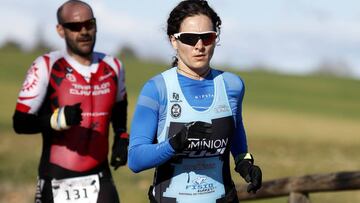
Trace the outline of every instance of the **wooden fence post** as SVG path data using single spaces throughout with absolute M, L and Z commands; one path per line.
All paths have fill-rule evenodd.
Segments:
M 284 178 L 263 182 L 262 187 L 256 194 L 247 193 L 247 188 L 248 184 L 242 184 L 236 185 L 237 193 L 239 200 L 252 200 L 266 198 L 278 197 L 285 196 L 289 196 L 289 203 L 310 203 L 308 195 L 310 193 L 335 191 L 356 190 L 360 190 L 360 171 L 354 171 L 352 172 L 341 172 L 325 174 L 318 174 L 308 175 L 300 177 L 292 177 Z
M 291 192 L 289 196 L 289 198 L 288 203 L 311 203 L 309 197 L 310 196 L 306 193 Z

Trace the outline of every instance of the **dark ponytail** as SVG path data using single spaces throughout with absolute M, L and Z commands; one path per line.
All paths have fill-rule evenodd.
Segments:
M 178 64 L 178 58 L 175 56 L 173 56 L 173 58 L 172 67 L 176 67 Z

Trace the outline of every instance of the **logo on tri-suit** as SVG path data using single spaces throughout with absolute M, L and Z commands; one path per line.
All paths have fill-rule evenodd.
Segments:
M 171 106 L 171 116 L 174 118 L 179 118 L 181 115 L 181 106 L 177 103 L 181 103 L 183 101 L 181 100 L 180 99 L 180 95 L 178 93 L 174 92 L 173 91 L 172 96 L 170 100 L 170 103 L 176 103 Z
M 174 118 L 179 118 L 181 115 L 181 106 L 178 104 L 173 104 L 171 108 L 171 116 Z
M 70 67 L 66 67 L 66 78 L 71 82 L 76 82 L 76 78 L 73 73 L 73 69 Z
M 173 93 L 173 100 L 174 98 L 177 102 L 179 99 L 179 94 L 174 92 Z

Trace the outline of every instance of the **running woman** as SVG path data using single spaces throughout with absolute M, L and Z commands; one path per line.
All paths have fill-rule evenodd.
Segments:
M 149 190 L 149 196 L 150 202 L 167 203 L 205 203 L 238 202 L 236 190 L 230 174 L 229 156 L 230 152 L 235 160 L 235 170 L 249 183 L 248 192 L 255 192 L 261 187 L 262 175 L 260 168 L 254 164 L 254 158 L 248 151 L 246 136 L 242 120 L 242 102 L 244 94 L 244 84 L 240 77 L 234 74 L 214 69 L 209 65 L 220 33 L 221 19 L 205 0 L 187 0 L 179 3 L 171 12 L 167 21 L 167 34 L 172 45 L 177 54 L 171 68 L 152 78 L 144 86 L 140 94 L 132 123 L 129 151 L 129 166 L 135 173 L 151 168 L 156 168 L 153 183 Z

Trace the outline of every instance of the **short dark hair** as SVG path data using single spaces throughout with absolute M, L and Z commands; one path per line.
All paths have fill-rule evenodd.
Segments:
M 167 34 L 169 38 L 174 34 L 179 32 L 181 23 L 182 23 L 185 18 L 201 14 L 207 16 L 211 19 L 213 26 L 213 30 L 219 33 L 221 28 L 221 23 L 222 23 L 220 18 L 217 14 L 208 4 L 206 0 L 185 0 L 181 2 L 170 12 L 167 22 Z M 172 64 L 173 66 L 177 66 L 177 59 L 175 56 Z
M 220 17 L 217 14 L 208 4 L 206 0 L 187 0 L 180 2 L 171 12 L 167 21 L 167 34 L 169 37 L 174 34 L 178 32 L 179 32 L 180 26 L 183 20 L 187 17 L 202 14 L 209 17 L 211 20 L 213 24 L 213 29 L 218 32 L 220 31 L 221 21 Z
M 62 15 L 62 11 L 65 5 L 68 4 L 73 4 L 73 5 L 77 4 L 81 4 L 87 6 L 91 11 L 92 13 L 92 9 L 90 5 L 85 2 L 84 2 L 80 0 L 69 0 L 67 1 L 60 6 L 57 11 L 57 20 L 59 24 L 65 23 L 64 22 L 64 20 Z

